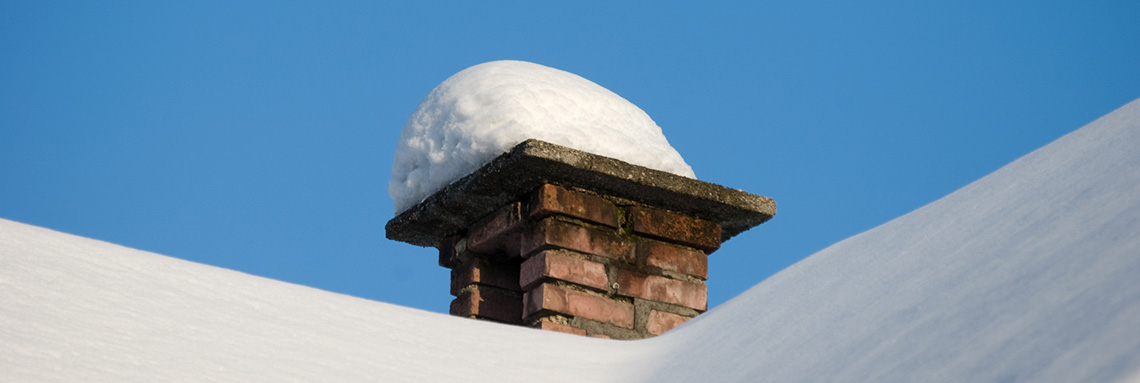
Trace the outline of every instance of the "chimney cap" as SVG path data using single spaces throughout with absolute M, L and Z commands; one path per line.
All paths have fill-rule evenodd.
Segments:
M 386 238 L 426 247 L 436 247 L 442 238 L 464 232 L 470 225 L 504 205 L 519 200 L 542 184 L 549 183 L 578 188 L 647 205 L 670 210 L 719 223 L 722 227 L 722 242 L 773 217 L 776 212 L 776 203 L 770 198 L 660 171 L 538 140 L 531 139 L 523 142 L 474 172 L 450 184 L 418 204 L 403 211 L 386 224 Z

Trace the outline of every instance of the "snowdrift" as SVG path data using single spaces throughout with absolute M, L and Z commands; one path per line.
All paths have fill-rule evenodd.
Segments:
M 668 142 L 661 129 L 643 110 L 611 91 L 578 75 L 529 62 L 504 60 L 484 63 L 463 70 L 448 78 L 432 90 L 417 107 L 403 128 L 395 152 L 389 190 L 397 215 L 456 180 L 474 171 L 527 139 L 536 139 L 695 179 L 692 169 Z
M 714 375 L 719 381 L 984 382 L 1108 382 L 1140 378 L 1140 149 L 1140 99 L 1024 157 L 942 199 L 881 226 L 838 243 L 798 263 L 668 335 L 662 342 L 673 344 L 669 359 L 647 374 L 653 377 L 687 382 Z
M 449 382 L 480 380 L 511 381 L 618 381 L 623 374 L 609 362 L 620 358 L 629 346 L 618 343 L 464 319 L 336 294 L 194 263 L 0 219 L 0 346 L 0 381 L 9 382 L 119 382 L 262 381 L 285 382 L 351 382 L 362 381 Z

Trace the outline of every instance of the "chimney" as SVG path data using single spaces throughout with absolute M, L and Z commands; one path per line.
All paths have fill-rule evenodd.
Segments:
M 588 336 L 618 339 L 637 339 L 658 336 L 707 310 L 707 258 L 724 241 L 771 218 L 777 210 L 772 199 L 540 141 L 528 140 L 395 217 L 386 224 L 387 237 L 416 245 L 437 247 L 441 266 L 451 269 L 451 315 L 473 318 Z

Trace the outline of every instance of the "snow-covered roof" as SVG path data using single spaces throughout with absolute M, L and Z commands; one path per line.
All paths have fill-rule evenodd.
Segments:
M 768 381 L 791 382 L 842 381 L 910 382 L 917 381 L 1090 382 L 1140 381 L 1140 256 L 1140 117 L 1140 101 L 1136 101 L 932 204 L 817 253 L 707 313 L 658 338 L 630 342 L 599 340 L 463 319 L 344 296 L 188 262 L 0 219 L 0 367 L 1 381 L 374 381 Z
M 1097 382 L 1140 381 L 1140 149 L 1140 103 L 1139 99 L 949 195 L 915 211 L 818 252 L 669 334 L 668 342 L 678 344 L 648 377 L 692 379 L 713 374 L 719 381 L 986 382 Z
M 0 346 L 0 382 L 79 382 L 102 381 L 126 382 L 255 381 L 351 382 L 360 381 L 453 382 L 477 380 L 516 381 L 604 381 L 623 374 L 611 361 L 622 359 L 631 345 L 459 318 L 337 294 L 199 264 L 0 219 Z

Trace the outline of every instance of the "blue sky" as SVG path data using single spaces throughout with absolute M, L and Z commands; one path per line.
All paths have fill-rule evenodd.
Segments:
M 710 258 L 710 305 L 716 306 L 813 252 L 924 205 L 1140 96 L 1140 2 L 889 2 L 747 2 L 718 4 L 577 2 L 542 5 L 525 2 L 390 4 L 379 2 L 294 3 L 280 2 L 44 2 L 0 3 L 0 217 L 230 269 L 375 300 L 446 313 L 448 271 L 436 265 L 435 250 L 385 240 L 382 226 L 394 215 L 387 190 L 395 144 L 407 116 L 435 85 L 468 66 L 499 59 L 528 60 L 581 75 L 619 94 L 648 112 L 702 180 L 775 198 L 780 208 L 775 219 L 729 241 Z

